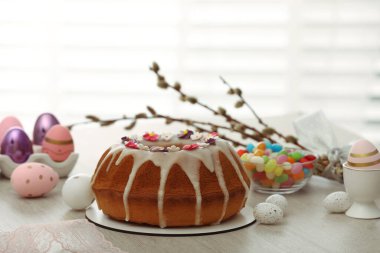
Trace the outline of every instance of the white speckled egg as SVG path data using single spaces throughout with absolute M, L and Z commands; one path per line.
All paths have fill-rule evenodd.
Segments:
M 339 192 L 334 192 L 330 194 L 323 200 L 323 204 L 326 209 L 330 212 L 335 213 L 340 213 L 344 212 L 350 207 L 352 203 L 347 193 L 342 191 L 337 191 Z
M 17 193 L 23 197 L 33 198 L 36 197 L 40 197 L 45 194 L 51 191 L 57 184 L 59 180 L 59 176 L 52 168 L 46 165 L 39 163 L 25 163 L 18 166 L 13 172 L 11 176 L 11 183 L 13 188 Z
M 62 189 L 62 196 L 65 203 L 73 209 L 77 210 L 81 210 L 85 209 L 90 206 L 94 199 L 94 196 L 91 187 L 91 176 L 84 174 L 77 174 L 67 179 Z
M 287 210 L 288 203 L 287 199 L 282 195 L 278 194 L 273 194 L 267 198 L 265 202 L 270 203 L 276 205 L 281 208 L 281 209 L 285 214 L 286 208 Z
M 280 207 L 271 203 L 269 203 L 263 202 L 265 203 L 261 203 L 257 204 L 253 210 L 253 212 L 254 216 L 259 223 L 266 224 L 274 224 L 278 223 L 282 220 L 283 216 L 283 212 Z

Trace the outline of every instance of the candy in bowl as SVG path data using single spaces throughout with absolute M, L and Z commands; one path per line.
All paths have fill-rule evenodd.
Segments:
M 238 153 L 243 164 L 253 183 L 254 190 L 259 192 L 272 194 L 274 193 L 287 194 L 295 192 L 299 190 L 307 184 L 313 173 L 314 165 L 315 167 L 316 156 L 307 151 L 293 148 L 284 148 L 279 144 L 272 144 L 267 141 L 265 142 L 259 142 L 256 146 L 249 144 L 245 150 L 239 150 Z

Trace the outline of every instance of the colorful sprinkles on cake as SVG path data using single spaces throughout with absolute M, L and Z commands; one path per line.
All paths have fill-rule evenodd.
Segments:
M 177 138 L 184 139 L 190 139 L 191 136 L 194 132 L 190 130 L 186 129 L 186 130 L 179 131 L 181 132 L 177 135 L 179 137 Z
M 131 137 L 125 136 L 120 139 L 126 148 L 137 149 L 145 151 L 156 152 L 177 152 L 182 150 L 186 151 L 190 151 L 202 148 L 206 148 L 211 145 L 216 145 L 216 139 L 219 138 L 216 132 L 208 133 L 204 133 L 194 132 L 190 130 L 182 130 L 177 136 L 178 140 L 186 140 L 190 141 L 190 143 L 183 145 L 182 148 L 173 144 L 169 147 L 163 146 L 157 143 L 157 145 L 151 146 L 146 145 L 140 141 L 141 139 L 137 136 Z M 146 132 L 142 137 L 142 140 L 149 142 L 157 142 L 161 141 L 166 142 L 172 141 L 176 135 L 169 133 L 164 133 L 160 135 L 154 132 Z
M 154 132 L 148 132 L 143 135 L 143 139 L 147 141 L 154 142 L 158 141 L 160 138 L 160 136 Z

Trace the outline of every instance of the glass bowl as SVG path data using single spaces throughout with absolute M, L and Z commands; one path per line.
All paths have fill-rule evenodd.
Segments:
M 276 193 L 281 194 L 288 194 L 296 192 L 305 186 L 311 178 L 316 162 L 316 156 L 308 151 L 297 149 L 287 148 L 279 153 L 272 153 L 268 158 L 264 159 L 264 164 L 260 163 L 261 160 L 251 154 L 248 153 L 246 159 L 241 159 L 244 167 L 253 183 L 254 190 L 261 193 L 274 194 Z M 287 161 L 283 162 L 278 158 L 282 155 L 290 156 Z M 291 156 L 296 153 L 297 153 L 296 159 Z M 297 159 L 301 155 L 302 155 L 302 159 Z M 285 159 L 283 156 L 281 160 Z

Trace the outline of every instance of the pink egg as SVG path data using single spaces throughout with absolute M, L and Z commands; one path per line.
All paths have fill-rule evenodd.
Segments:
M 59 162 L 65 161 L 70 155 L 74 150 L 74 145 L 72 137 L 68 128 L 64 127 L 60 125 L 54 125 L 46 134 L 42 143 L 42 152 L 48 154 L 52 160 Z
M 350 167 L 357 169 L 380 169 L 380 154 L 377 148 L 370 142 L 366 140 L 362 139 L 354 143 L 349 153 L 347 165 Z
M 11 176 L 11 183 L 13 188 L 20 196 L 30 198 L 36 197 L 40 197 L 49 192 L 56 186 L 59 180 L 58 174 L 50 167 L 46 165 L 39 163 L 25 163 L 18 166 L 13 172 Z
M 7 131 L 12 128 L 16 127 L 23 128 L 21 123 L 16 117 L 12 116 L 6 116 L 0 123 L 0 143 L 2 143 L 2 141 Z

